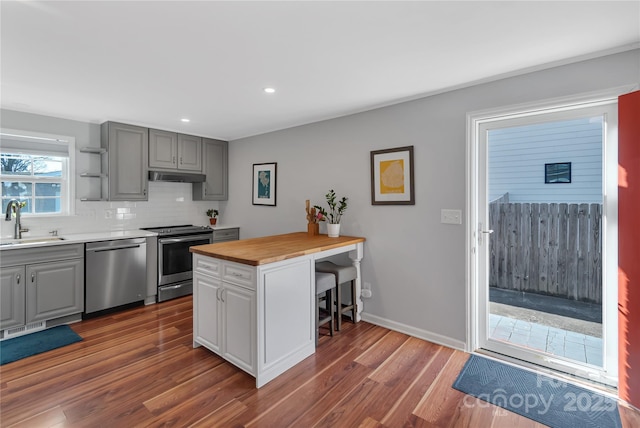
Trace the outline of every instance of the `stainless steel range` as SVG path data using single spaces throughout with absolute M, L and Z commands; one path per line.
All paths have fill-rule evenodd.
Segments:
M 189 247 L 198 245 L 211 244 L 213 239 L 213 230 L 204 226 L 180 225 L 173 226 L 142 228 L 158 234 L 158 286 L 157 301 L 160 302 L 182 296 L 191 294 L 193 289 L 192 282 L 192 255 L 189 251 Z

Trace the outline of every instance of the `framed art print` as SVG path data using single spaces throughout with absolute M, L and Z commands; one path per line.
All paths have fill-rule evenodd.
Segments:
M 371 151 L 371 191 L 372 205 L 415 205 L 414 184 L 413 146 L 402 147 L 375 151 Z
M 259 164 L 253 164 L 253 182 L 252 186 L 253 200 L 252 198 L 253 205 L 257 205 L 276 206 L 277 163 L 263 163 Z

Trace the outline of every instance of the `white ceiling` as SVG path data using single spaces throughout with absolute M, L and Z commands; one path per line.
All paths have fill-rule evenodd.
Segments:
M 498 2 L 476 1 L 301 2 L 141 1 L 30 2 L 26 1 L 1 1 L 1 107 L 97 123 L 113 120 L 230 140 L 379 107 L 527 69 L 637 47 L 640 40 L 640 1 Z M 275 86 L 276 94 L 264 94 L 263 87 Z M 180 122 L 182 116 L 192 119 L 187 125 Z

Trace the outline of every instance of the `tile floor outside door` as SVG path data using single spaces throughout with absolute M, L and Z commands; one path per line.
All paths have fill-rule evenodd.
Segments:
M 496 339 L 531 348 L 551 354 L 602 367 L 602 339 L 597 337 L 556 328 L 495 314 L 490 314 L 490 337 Z

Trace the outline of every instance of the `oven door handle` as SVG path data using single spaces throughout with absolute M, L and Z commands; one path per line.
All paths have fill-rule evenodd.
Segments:
M 177 284 L 179 285 L 167 286 L 162 286 L 162 289 L 165 290 L 169 290 L 178 289 L 183 287 L 189 284 Z
M 158 243 L 160 244 L 171 243 L 178 243 L 201 240 L 210 238 L 209 237 L 209 235 L 202 235 L 198 236 L 179 237 L 175 238 L 162 238 L 158 239 Z

